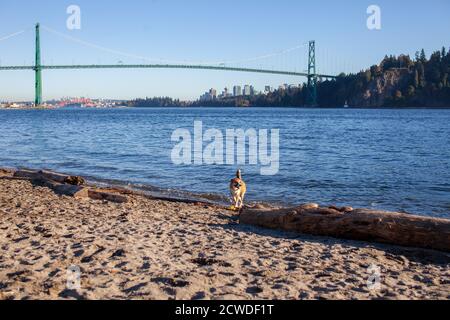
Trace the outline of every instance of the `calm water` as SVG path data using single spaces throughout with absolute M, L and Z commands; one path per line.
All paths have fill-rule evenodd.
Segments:
M 178 190 L 199 193 L 211 193 L 208 197 L 215 200 L 225 199 L 228 194 L 228 183 L 237 166 L 174 166 L 170 156 L 174 143 L 170 141 L 173 130 L 181 127 L 193 130 L 194 120 L 203 120 L 204 129 L 213 128 L 224 130 L 230 128 L 280 129 L 280 170 L 278 175 L 272 177 L 260 176 L 258 167 L 244 165 L 243 169 L 249 188 L 248 201 L 277 202 L 287 204 L 310 202 L 403 211 L 432 216 L 450 217 L 450 110 L 366 110 L 262 109 L 134 109 L 104 110 L 69 109 L 53 111 L 0 110 L 1 137 L 0 166 L 44 168 L 101 179 L 129 183 L 153 192 L 174 193 Z

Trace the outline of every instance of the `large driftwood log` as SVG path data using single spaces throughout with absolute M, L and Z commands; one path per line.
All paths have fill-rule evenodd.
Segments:
M 53 172 L 44 170 L 40 171 L 31 170 L 25 169 L 15 171 L 14 176 L 15 177 L 33 179 L 33 180 L 37 179 L 54 181 L 56 182 L 73 185 L 80 186 L 84 184 L 85 182 L 83 178 L 76 176 L 71 176 Z
M 71 196 L 77 198 L 85 198 L 89 196 L 88 191 L 88 189 L 84 187 L 67 184 L 61 183 L 46 179 L 40 178 L 41 179 L 37 179 L 33 180 L 33 183 L 53 190 L 56 194 L 61 195 Z
M 13 178 L 14 179 L 22 179 L 31 181 L 33 184 L 49 188 L 55 192 L 56 194 L 70 196 L 77 198 L 88 198 L 96 200 L 104 200 L 119 203 L 124 203 L 128 201 L 127 197 L 119 193 L 122 193 L 118 190 L 107 189 L 107 190 L 99 189 L 87 186 L 82 186 L 86 183 L 83 178 L 76 176 L 70 176 L 58 173 L 47 171 L 39 171 L 24 169 L 15 172 Z
M 240 216 L 240 223 L 275 229 L 297 232 L 307 234 L 382 243 L 439 250 L 450 252 L 450 220 L 417 216 L 406 214 L 366 210 L 362 209 L 354 210 L 350 208 L 320 208 L 316 205 L 305 205 L 295 208 L 275 210 L 259 209 L 244 209 Z

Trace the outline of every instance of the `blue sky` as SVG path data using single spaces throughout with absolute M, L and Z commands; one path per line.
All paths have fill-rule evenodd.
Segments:
M 323 72 L 355 71 L 379 62 L 385 54 L 413 53 L 423 47 L 428 53 L 443 46 L 450 47 L 450 0 L 411 1 L 361 0 L 331 1 L 269 0 L 226 1 L 204 0 L 130 0 L 126 1 L 86 0 L 44 0 L 38 1 L 0 0 L 0 38 L 26 28 L 28 32 L 0 42 L 0 64 L 5 65 L 32 64 L 34 59 L 34 36 L 32 27 L 36 22 L 69 36 L 114 50 L 151 58 L 192 62 L 243 60 L 295 47 L 312 39 L 316 40 L 319 70 Z M 158 70 L 67 70 L 63 71 L 44 71 L 43 76 L 43 91 L 45 99 L 67 96 L 107 97 L 124 99 L 149 96 L 169 96 L 185 99 L 195 98 L 210 87 L 221 90 L 226 86 L 230 88 L 235 84 L 253 84 L 260 90 L 266 85 L 278 86 L 283 83 L 299 83 L 305 80 L 300 78 L 268 75 L 206 71 Z M 87 47 L 42 30 L 42 59 L 44 64 L 99 63 L 140 63 L 144 61 Z M 0 72 L 0 100 L 33 100 L 34 75 L 30 71 Z M 252 67 L 264 67 L 302 71 L 306 68 L 306 48 L 301 48 L 287 54 L 248 63 Z M 382 14 L 382 30 L 372 32 L 366 28 L 367 7 L 372 4 L 380 6 Z M 66 29 L 67 7 L 74 4 L 81 8 L 81 30 Z

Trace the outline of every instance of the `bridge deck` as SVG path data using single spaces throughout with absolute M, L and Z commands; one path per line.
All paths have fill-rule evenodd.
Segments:
M 43 65 L 39 68 L 43 70 L 81 69 L 156 69 L 184 69 L 207 70 L 227 71 L 244 72 L 255 73 L 272 74 L 294 76 L 301 76 L 308 77 L 308 74 L 303 72 L 296 72 L 264 69 L 244 68 L 220 66 L 192 65 L 181 65 L 159 64 L 113 64 L 109 65 Z M 35 66 L 0 66 L 0 71 L 13 70 L 36 70 Z M 316 77 L 329 78 L 336 78 L 336 76 L 329 75 L 317 74 Z

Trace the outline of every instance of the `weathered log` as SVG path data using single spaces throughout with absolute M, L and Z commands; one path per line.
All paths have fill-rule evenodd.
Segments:
M 40 171 L 31 170 L 27 169 L 22 169 L 15 172 L 14 175 L 16 177 L 34 179 L 39 179 L 56 181 L 56 182 L 74 185 L 79 186 L 84 184 L 85 182 L 83 178 L 76 176 L 71 176 L 58 173 L 44 170 Z
M 23 178 L 32 179 L 36 179 L 38 176 L 37 171 L 25 169 L 15 171 L 13 176 L 17 178 Z
M 81 177 L 77 176 L 70 176 L 45 170 L 38 172 L 46 178 L 50 180 L 56 181 L 62 183 L 78 186 L 85 184 L 85 180 Z
M 78 198 L 88 198 L 88 189 L 83 187 L 62 183 L 47 179 L 45 177 L 41 177 L 36 179 L 32 179 L 33 184 L 49 188 L 59 195 L 64 195 L 73 197 Z
M 84 187 L 80 185 L 85 183 L 84 179 L 80 177 L 66 175 L 48 171 L 39 171 L 24 169 L 14 172 L 14 179 L 25 179 L 31 181 L 33 184 L 49 188 L 59 195 L 71 196 L 77 198 L 89 198 L 95 200 L 104 200 L 119 203 L 126 203 L 128 200 L 126 196 L 122 195 L 119 190 L 107 189 L 96 189 L 88 186 Z
M 89 191 L 88 189 L 88 194 L 89 198 L 96 200 L 105 200 L 110 202 L 121 203 L 126 203 L 129 199 L 125 196 L 115 193 L 106 192 L 102 190 L 96 190 L 90 189 Z
M 274 210 L 245 208 L 240 216 L 240 223 L 275 229 L 314 235 L 382 243 L 411 247 L 433 249 L 450 252 L 450 220 L 410 215 L 408 214 L 366 210 L 362 209 L 348 211 L 343 207 L 341 212 L 335 208 L 316 208 L 309 205 L 293 208 Z

